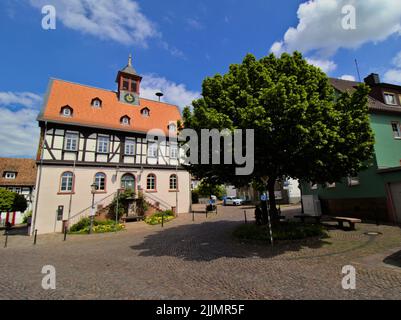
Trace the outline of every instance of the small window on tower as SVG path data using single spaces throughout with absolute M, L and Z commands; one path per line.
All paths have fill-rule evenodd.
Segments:
M 131 80 L 131 91 L 133 92 L 137 92 L 137 81 L 135 80 Z
M 124 79 L 123 82 L 122 89 L 128 91 L 129 89 L 129 83 L 128 79 Z

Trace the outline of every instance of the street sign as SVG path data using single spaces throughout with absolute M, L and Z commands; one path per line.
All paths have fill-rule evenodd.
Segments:
M 266 194 L 262 194 L 260 198 L 262 202 L 263 201 L 267 201 L 267 195 Z

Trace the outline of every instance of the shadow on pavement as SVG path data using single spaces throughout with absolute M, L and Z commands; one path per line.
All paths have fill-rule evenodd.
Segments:
M 138 255 L 146 257 L 154 257 L 169 256 L 181 258 L 190 261 L 209 261 L 221 258 L 269 258 L 283 254 L 292 251 L 298 251 L 304 247 L 313 248 L 319 248 L 327 242 L 317 239 L 276 243 L 274 247 L 271 247 L 270 243 L 258 242 L 242 242 L 232 236 L 233 230 L 243 223 L 236 221 L 214 221 L 191 225 L 192 224 L 168 228 L 155 234 L 146 236 L 141 244 L 130 247 L 131 249 L 141 251 Z
M 28 227 L 26 226 L 15 226 L 8 230 L 8 236 L 28 236 Z M 5 234 L 5 230 L 3 227 L 0 231 L 3 235 Z
M 398 267 L 401 267 L 401 250 L 387 257 L 382 261 L 386 264 L 387 264 Z

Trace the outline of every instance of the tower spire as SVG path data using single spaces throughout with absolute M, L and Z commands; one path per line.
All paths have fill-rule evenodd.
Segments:
M 131 67 L 132 67 L 132 55 L 130 52 L 128 59 L 128 66 Z

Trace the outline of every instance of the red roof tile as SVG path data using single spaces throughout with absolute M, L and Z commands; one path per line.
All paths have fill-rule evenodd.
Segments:
M 85 125 L 90 126 L 128 131 L 136 131 L 145 133 L 152 129 L 162 129 L 167 135 L 168 131 L 168 127 L 171 122 L 176 122 L 181 119 L 181 115 L 177 106 L 161 102 L 140 98 L 140 106 L 135 106 L 123 103 L 118 100 L 118 96 L 116 92 L 92 87 L 60 80 L 53 79 L 50 84 L 50 88 L 42 111 L 37 120 L 59 122 L 69 124 Z M 62 107 L 69 105 L 73 110 L 73 117 L 68 117 L 62 116 L 60 112 Z M 102 108 L 91 107 L 91 103 L 94 98 L 99 98 L 102 102 Z M 130 117 L 130 125 L 122 125 L 120 122 L 121 118 L 126 115 Z M 143 108 L 147 108 L 151 111 L 149 117 L 142 116 L 140 112 Z
M 36 162 L 34 159 L 29 159 L 7 158 L 0 158 L 0 186 L 34 186 L 36 182 L 36 175 L 37 171 Z M 13 172 L 17 173 L 16 178 L 14 179 L 5 179 L 3 175 L 7 172 Z

